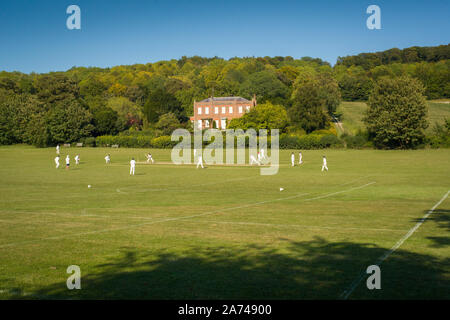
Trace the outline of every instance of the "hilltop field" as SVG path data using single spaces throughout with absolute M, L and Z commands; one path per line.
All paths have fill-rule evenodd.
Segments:
M 367 108 L 366 102 L 342 102 L 337 109 L 337 113 L 344 129 L 344 130 L 351 134 L 355 134 L 359 130 L 364 130 L 365 126 L 362 120 L 364 113 Z M 440 99 L 438 100 L 430 100 L 427 102 L 428 106 L 428 117 L 429 127 L 426 129 L 426 133 L 431 133 L 434 127 L 435 123 L 443 124 L 445 118 L 450 119 L 450 99 Z M 337 129 L 342 133 L 342 130 Z
M 450 153 L 448 149 L 404 151 L 352 150 L 315 150 L 303 152 L 304 165 L 291 167 L 289 163 L 290 150 L 280 151 L 281 164 L 278 175 L 261 176 L 258 167 L 241 166 L 231 167 L 211 165 L 202 170 L 190 165 L 178 166 L 170 164 L 170 150 L 83 148 L 62 148 L 61 153 L 73 157 L 70 170 L 54 167 L 55 148 L 37 148 L 26 146 L 6 146 L 0 148 L 0 299 L 311 299 L 388 299 L 450 299 L 449 235 L 450 200 L 444 197 L 449 190 L 450 173 L 448 168 Z M 368 290 L 366 286 L 366 268 L 381 260 L 381 290 Z M 67 290 L 67 268 L 72 265 L 81 267 L 81 290 Z M 130 176 L 128 163 L 132 156 L 138 160 L 135 176 Z M 151 165 L 143 163 L 144 155 L 150 150 L 157 163 Z M 329 171 L 321 172 L 322 154 L 327 154 Z M 73 155 L 80 153 L 81 164 L 74 166 Z M 112 164 L 106 165 L 103 157 L 111 152 Z M 413 229 L 427 213 L 431 213 L 417 230 Z

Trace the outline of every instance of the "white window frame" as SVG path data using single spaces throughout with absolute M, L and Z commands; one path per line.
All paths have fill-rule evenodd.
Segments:
M 241 106 L 238 107 L 238 111 L 241 115 L 243 112 L 243 107 Z
M 229 106 L 229 113 L 232 114 L 233 112 L 233 106 Z
M 205 114 L 209 114 L 209 107 L 205 107 Z
M 202 114 L 202 107 L 198 107 L 197 114 L 200 115 Z
M 215 114 L 219 114 L 219 107 L 215 107 Z
M 224 105 L 222 108 L 222 114 L 225 114 L 226 112 L 226 108 Z

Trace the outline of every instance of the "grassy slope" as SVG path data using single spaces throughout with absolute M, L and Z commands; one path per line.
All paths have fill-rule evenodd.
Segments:
M 360 129 L 364 129 L 364 125 L 362 121 L 363 116 L 367 106 L 365 102 L 342 102 L 338 108 L 336 113 L 341 114 L 340 119 L 343 123 L 344 130 L 348 130 L 352 134 L 356 133 Z M 427 133 L 430 133 L 434 126 L 435 122 L 442 124 L 445 118 L 450 118 L 450 103 L 444 103 L 449 100 L 432 100 L 427 102 L 429 107 L 428 119 L 430 126 L 426 129 Z
M 330 172 L 320 172 L 322 151 L 304 151 L 304 166 L 292 168 L 288 165 L 290 151 L 281 151 L 282 167 L 276 176 L 261 176 L 257 167 L 212 167 L 198 171 L 193 166 L 153 165 L 137 165 L 136 176 L 129 177 L 127 163 L 131 156 L 142 158 L 147 150 L 127 149 L 79 149 L 82 161 L 78 168 L 56 170 L 53 165 L 54 150 L 17 147 L 0 147 L 0 298 L 203 298 L 289 298 L 337 298 L 358 274 L 395 244 L 449 189 L 448 150 L 386 151 L 327 150 Z M 448 229 L 450 202 L 448 198 L 423 226 L 382 265 L 382 291 L 367 291 L 364 280 L 350 298 L 450 298 Z M 82 274 L 82 290 L 69 291 L 66 287 L 66 268 L 71 264 L 80 265 Z M 170 150 L 151 150 L 156 161 L 169 161 Z M 105 166 L 103 158 L 106 152 L 111 152 L 113 164 Z M 361 189 L 351 189 L 371 182 L 377 182 Z

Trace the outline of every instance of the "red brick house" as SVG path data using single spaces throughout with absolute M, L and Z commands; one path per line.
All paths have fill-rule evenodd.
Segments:
M 225 130 L 230 120 L 236 118 L 240 118 L 253 107 L 256 106 L 256 98 L 255 96 L 251 101 L 241 97 L 212 97 L 198 102 L 194 101 L 194 115 L 190 119 L 196 128 L 200 129 L 213 128 Z

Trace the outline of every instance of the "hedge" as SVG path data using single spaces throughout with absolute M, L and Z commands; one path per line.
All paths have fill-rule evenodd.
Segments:
M 180 142 L 176 141 L 171 141 L 171 136 L 162 136 L 154 138 L 147 136 L 100 136 L 96 138 L 95 144 L 98 146 L 105 147 L 117 144 L 121 147 L 150 148 L 172 148 Z M 312 149 L 321 149 L 331 147 L 340 147 L 344 144 L 333 134 L 321 135 L 313 134 L 301 136 L 282 134 L 279 139 L 279 149 L 301 149 L 305 150 Z M 267 139 L 267 147 L 271 148 L 271 141 L 270 136 Z M 245 139 L 245 144 L 248 148 L 249 139 L 247 136 Z M 204 146 L 209 145 L 211 141 L 203 141 Z M 224 137 L 223 142 L 223 147 L 226 148 L 226 140 Z M 191 142 L 193 147 L 194 139 L 192 138 Z M 237 144 L 237 138 L 235 138 L 235 147 Z

